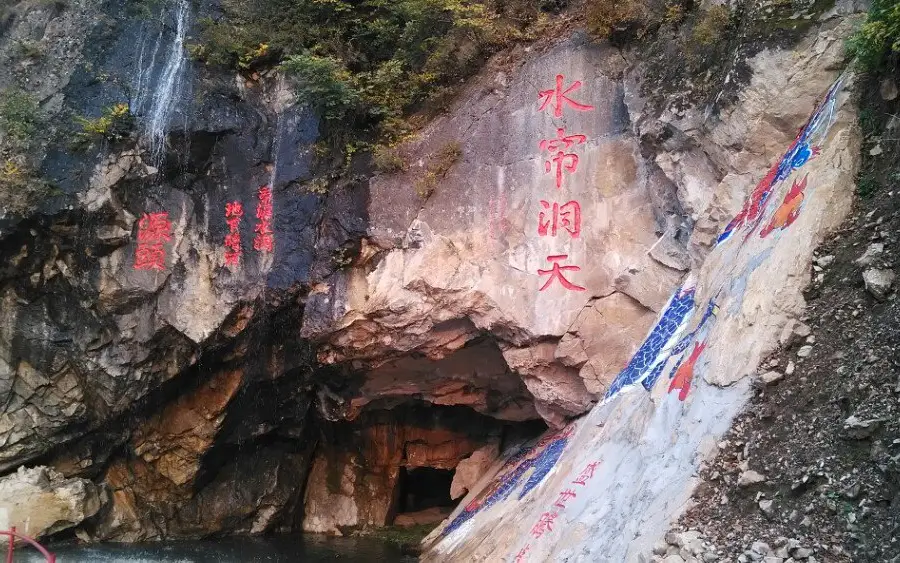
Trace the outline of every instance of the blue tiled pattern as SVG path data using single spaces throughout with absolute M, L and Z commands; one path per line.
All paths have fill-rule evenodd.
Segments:
M 695 329 L 683 337 L 672 349 L 667 356 L 666 361 L 661 361 L 659 370 L 655 370 L 652 379 L 648 376 L 643 382 L 645 389 L 650 390 L 656 382 L 662 370 L 668 359 L 676 356 L 682 353 L 669 373 L 668 378 L 671 379 L 677 371 L 685 357 L 684 353 L 688 350 L 691 344 L 704 329 L 710 319 L 714 319 L 718 311 L 718 307 L 713 300 L 710 300 L 701 320 Z
M 662 369 L 656 362 L 665 345 L 669 342 L 683 324 L 688 316 L 694 309 L 694 287 L 679 289 L 672 298 L 648 336 L 624 369 L 620 372 L 606 393 L 607 398 L 611 397 L 627 386 L 638 382 L 650 375 L 657 377 Z
M 794 142 L 782 158 L 775 181 L 783 181 L 795 170 L 801 168 L 814 154 L 812 141 L 821 139 L 830 127 L 835 113 L 836 95 L 842 83 L 842 77 L 834 83 L 822 102 L 801 130 Z
M 542 482 L 561 456 L 571 434 L 571 428 L 567 428 L 559 432 L 543 438 L 535 445 L 524 448 L 506 462 L 498 478 L 478 497 L 467 505 L 443 530 L 442 535 L 450 533 L 474 516 L 478 512 L 508 498 L 524 476 L 530 469 L 534 469 L 525 482 L 517 498 L 521 499 Z

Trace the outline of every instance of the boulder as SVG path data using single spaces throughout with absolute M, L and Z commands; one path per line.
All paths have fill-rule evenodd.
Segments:
M 742 472 L 738 479 L 737 483 L 739 487 L 748 487 L 756 484 L 765 482 L 766 480 L 765 476 L 755 471 L 751 470 L 746 471 Z
M 438 507 L 433 507 L 414 512 L 400 514 L 394 520 L 393 525 L 399 527 L 410 527 L 417 526 L 432 525 L 436 524 L 447 517 L 451 513 L 449 509 Z
M 879 301 L 883 301 L 891 291 L 895 277 L 895 273 L 889 269 L 868 268 L 863 273 L 863 280 L 867 291 Z
M 866 267 L 873 265 L 876 261 L 884 253 L 884 244 L 876 242 L 869 245 L 861 256 L 854 261 L 861 266 Z
M 105 500 L 105 494 L 102 489 L 90 481 L 82 478 L 66 478 L 60 473 L 48 467 L 41 467 L 26 468 L 22 466 L 14 473 L 0 479 L 0 529 L 7 530 L 13 527 L 19 532 L 34 538 L 40 538 L 80 524 L 86 519 L 92 517 L 99 511 Z M 1 541 L 7 541 L 5 537 Z
M 460 461 L 455 470 L 453 479 L 450 490 L 450 498 L 457 499 L 462 497 L 471 490 L 479 481 L 485 473 L 496 461 L 499 457 L 499 450 L 497 446 L 492 444 L 478 449 L 467 458 Z

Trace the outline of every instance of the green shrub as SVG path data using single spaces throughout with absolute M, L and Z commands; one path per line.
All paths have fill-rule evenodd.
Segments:
M 40 200 L 51 193 L 50 186 L 31 169 L 26 165 L 24 156 L 20 156 L 0 161 L 0 209 L 6 212 L 24 214 L 35 206 Z
M 586 14 L 588 31 L 595 37 L 599 39 L 609 39 L 615 35 L 640 37 L 644 35 L 650 22 L 649 5 L 639 0 L 592 0 L 587 6 Z
M 691 31 L 691 39 L 693 44 L 698 46 L 705 47 L 713 46 L 721 40 L 729 23 L 731 15 L 730 9 L 725 5 L 716 5 L 703 12 L 699 19 Z
M 361 99 L 360 93 L 352 82 L 352 77 L 338 59 L 307 54 L 291 56 L 282 63 L 283 70 L 296 78 L 298 86 L 298 96 L 312 105 L 324 119 L 336 121 L 346 118 L 349 113 L 357 108 Z
M 133 121 L 128 104 L 121 103 L 104 109 L 100 117 L 94 118 L 76 117 L 76 122 L 81 126 L 81 130 L 77 135 L 78 142 L 87 143 L 101 139 L 109 141 L 119 140 L 125 137 L 132 131 Z
M 0 129 L 9 140 L 20 146 L 30 142 L 41 120 L 38 104 L 30 95 L 20 89 L 8 88 L 0 92 Z
M 596 39 L 607 40 L 615 44 L 624 44 L 636 39 L 644 39 L 653 35 L 663 26 L 676 26 L 682 22 L 696 4 L 690 0 L 589 0 L 585 5 L 586 25 L 589 33 Z
M 43 57 L 45 53 L 44 47 L 40 42 L 31 40 L 21 40 L 17 42 L 17 49 L 20 57 L 28 59 L 38 59 Z
M 406 170 L 407 166 L 396 148 L 384 145 L 376 145 L 372 151 L 373 163 L 378 171 L 391 173 Z
M 317 177 L 304 184 L 303 189 L 306 193 L 320 195 L 324 195 L 328 193 L 329 182 L 328 178 L 322 177 Z
M 849 52 L 855 56 L 859 64 L 866 70 L 874 70 L 884 67 L 891 59 L 895 64 L 900 56 L 900 3 L 895 0 L 874 0 L 871 7 L 866 21 L 849 42 Z

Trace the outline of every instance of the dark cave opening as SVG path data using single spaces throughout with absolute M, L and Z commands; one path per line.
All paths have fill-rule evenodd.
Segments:
M 450 491 L 455 469 L 441 469 L 429 467 L 420 467 L 410 468 L 402 467 L 398 484 L 399 490 L 397 509 L 398 514 L 417 512 L 433 508 L 444 509 L 448 512 L 454 508 L 458 502 L 451 499 Z

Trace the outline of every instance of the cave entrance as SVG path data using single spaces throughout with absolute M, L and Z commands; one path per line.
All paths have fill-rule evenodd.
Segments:
M 418 467 L 412 468 L 400 467 L 396 515 L 394 525 L 403 526 L 437 523 L 449 515 L 460 500 L 451 500 L 450 491 L 455 469 L 443 469 L 428 467 Z

